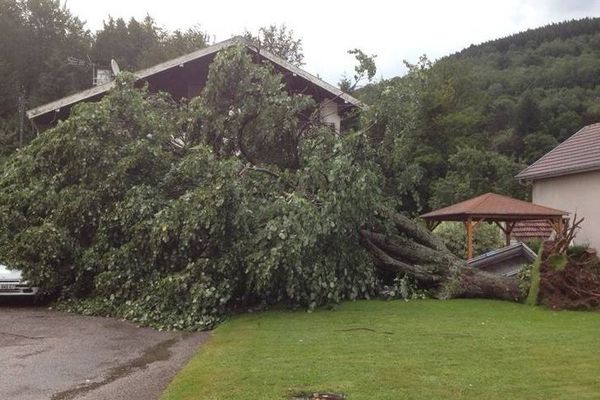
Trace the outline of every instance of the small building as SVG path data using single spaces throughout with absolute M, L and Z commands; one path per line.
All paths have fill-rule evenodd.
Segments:
M 468 266 L 504 276 L 515 276 L 527 265 L 532 263 L 536 259 L 536 254 L 522 242 L 518 242 L 508 246 L 482 254 L 467 261 Z
M 510 246 L 513 231 L 516 224 L 528 221 L 546 221 L 556 231 L 562 230 L 564 217 L 569 213 L 559 210 L 493 193 L 487 193 L 437 210 L 431 211 L 421 216 L 425 221 L 428 228 L 432 231 L 443 221 L 456 221 L 463 222 L 466 230 L 467 247 L 466 260 L 473 259 L 473 231 L 482 222 L 495 223 L 506 236 L 506 245 Z
M 584 127 L 517 175 L 516 179 L 532 184 L 532 201 L 538 204 L 567 211 L 572 215 L 577 214 L 578 218 L 584 218 L 581 228 L 575 239 L 575 244 L 588 244 L 595 248 L 600 249 L 600 122 Z
M 351 112 L 364 107 L 363 103 L 332 85 L 312 75 L 264 49 L 259 48 L 243 37 L 236 37 L 136 72 L 137 85 L 142 86 L 146 83 L 151 92 L 167 92 L 176 100 L 187 99 L 198 96 L 205 85 L 210 65 L 220 50 L 236 45 L 241 45 L 247 48 L 252 55 L 255 62 L 266 62 L 271 64 L 276 72 L 281 73 L 286 89 L 291 93 L 303 93 L 311 96 L 319 106 L 319 112 L 322 122 L 329 125 L 338 132 L 343 129 L 344 121 L 355 114 Z M 60 120 L 68 118 L 71 108 L 77 103 L 87 101 L 99 101 L 114 85 L 114 81 L 110 81 L 27 111 L 27 116 L 38 132 L 53 126 Z

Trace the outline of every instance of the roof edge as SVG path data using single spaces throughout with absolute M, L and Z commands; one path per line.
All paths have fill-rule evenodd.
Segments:
M 552 218 L 561 216 L 568 215 L 568 212 L 561 210 L 495 193 L 490 192 L 441 208 L 433 210 L 419 216 L 426 220 L 438 221 L 463 220 L 466 218 L 483 218 L 489 220 L 528 220 Z M 493 210 L 492 212 L 484 212 L 475 209 L 484 201 L 493 196 L 499 198 L 503 198 L 517 204 L 521 204 L 528 207 L 536 207 L 537 211 L 523 212 L 501 212 Z M 473 204 L 469 204 L 469 209 L 459 208 L 466 203 L 475 201 L 473 200 L 478 200 Z
M 530 181 L 559 177 L 581 173 L 592 172 L 600 170 L 600 163 L 596 165 L 587 166 L 576 168 L 568 168 L 561 171 L 553 171 L 542 173 L 527 173 L 526 169 L 521 172 L 515 176 L 516 179 Z
M 363 109 L 369 108 L 366 104 L 319 78 L 275 55 L 263 49 L 258 48 L 248 40 L 240 36 L 235 36 L 231 38 L 215 44 L 155 65 L 135 72 L 136 80 L 144 79 L 155 74 L 177 66 L 217 52 L 223 49 L 236 44 L 241 44 L 257 54 L 282 67 L 318 86 L 335 96 L 356 107 Z M 51 111 L 56 111 L 79 102 L 107 92 L 114 87 L 114 80 L 103 85 L 92 87 L 31 109 L 26 112 L 28 119 L 32 120 Z
M 589 124 L 582 127 L 566 139 L 547 152 L 531 164 L 514 176 L 516 179 L 525 180 L 529 180 L 532 178 L 542 177 L 547 178 L 558 176 L 567 175 L 573 173 L 582 172 L 587 169 L 592 170 L 600 169 L 600 164 L 597 166 L 585 166 L 580 169 L 578 168 L 569 168 L 565 169 L 539 173 L 528 173 L 528 171 L 537 165 L 543 163 L 546 158 L 548 157 L 558 149 L 576 138 L 589 127 L 600 124 L 600 123 L 592 123 L 594 124 Z
M 344 92 L 340 89 L 334 86 L 301 68 L 298 67 L 290 63 L 286 60 L 268 51 L 268 50 L 259 48 L 251 42 L 244 38 L 238 36 L 237 39 L 248 48 L 256 53 L 281 66 L 300 76 L 314 84 L 319 86 L 347 102 L 355 106 L 363 109 L 368 107 L 365 103 Z

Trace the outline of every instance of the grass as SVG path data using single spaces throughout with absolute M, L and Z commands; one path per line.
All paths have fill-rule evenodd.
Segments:
M 230 319 L 215 330 L 210 340 L 177 376 L 163 394 L 162 400 L 190 400 L 287 399 L 292 394 L 303 391 L 330 391 L 346 393 L 348 400 L 406 399 L 598 399 L 600 395 L 600 314 L 589 312 L 558 312 L 506 302 L 475 300 L 423 301 L 363 301 L 344 303 L 336 311 L 322 310 L 313 313 L 278 311 L 241 315 Z

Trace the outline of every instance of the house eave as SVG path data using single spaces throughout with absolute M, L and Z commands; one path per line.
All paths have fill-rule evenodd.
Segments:
M 520 173 L 515 176 L 515 178 L 521 181 L 533 182 L 539 180 L 554 178 L 583 173 L 598 171 L 600 170 L 600 165 L 592 165 L 581 168 L 575 168 L 567 169 L 556 171 L 552 171 L 544 173 L 526 174 L 528 173 Z

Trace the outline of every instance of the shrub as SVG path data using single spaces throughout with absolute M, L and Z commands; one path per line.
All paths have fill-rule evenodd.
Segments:
M 542 241 L 538 239 L 535 239 L 528 241 L 526 244 L 533 252 L 537 254 L 539 251 L 542 245 Z

